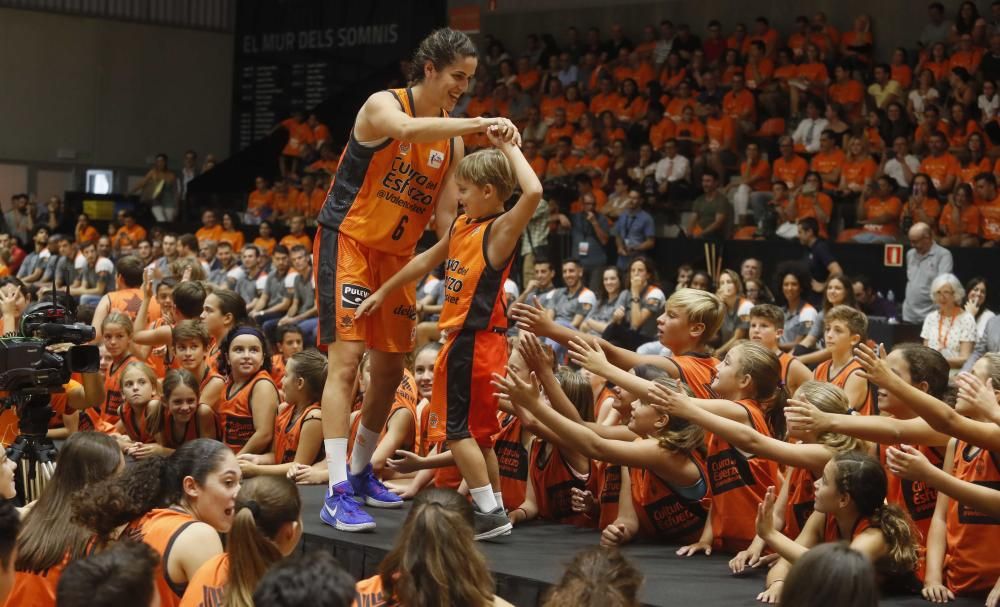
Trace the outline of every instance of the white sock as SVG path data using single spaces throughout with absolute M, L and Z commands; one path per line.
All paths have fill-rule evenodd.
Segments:
M 353 447 L 350 464 L 350 471 L 352 475 L 360 474 L 371 461 L 372 456 L 377 448 L 379 437 L 379 433 L 367 429 L 363 424 L 359 424 Z
M 339 483 L 347 480 L 346 469 L 348 438 L 334 438 L 332 439 L 324 439 L 324 446 L 329 476 L 329 484 L 330 488 Z
M 497 508 L 498 504 L 491 485 L 488 485 L 482 487 L 470 489 L 470 495 L 481 513 L 490 513 Z
M 502 495 L 500 491 L 494 491 L 493 494 L 496 502 L 499 506 L 503 506 L 503 504 Z

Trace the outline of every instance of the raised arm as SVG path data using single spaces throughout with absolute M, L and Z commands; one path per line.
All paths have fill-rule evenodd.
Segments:
M 489 138 L 507 159 L 516 175 L 522 194 L 512 209 L 505 213 L 494 222 L 487 247 L 487 257 L 491 267 L 499 267 L 511 256 L 540 202 L 542 195 L 542 185 L 530 165 L 514 142 L 501 140 L 498 129 L 487 132 Z
M 908 445 L 902 445 L 898 448 L 890 447 L 887 451 L 887 468 L 901 478 L 923 482 L 958 502 L 994 517 L 1000 518 L 1000 490 L 961 480 L 935 466 L 918 450 Z
M 950 437 L 934 430 L 923 420 L 919 418 L 904 420 L 883 416 L 871 416 L 832 414 L 823 412 L 809 403 L 802 402 L 785 407 L 785 414 L 789 427 L 808 432 L 831 432 L 848 435 L 864 440 L 881 444 L 893 444 L 906 443 L 940 447 L 946 445 Z

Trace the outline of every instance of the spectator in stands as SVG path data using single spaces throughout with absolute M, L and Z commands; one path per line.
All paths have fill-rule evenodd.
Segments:
M 301 214 L 297 214 L 289 219 L 289 233 L 280 240 L 280 244 L 285 245 L 291 252 L 296 245 L 301 245 L 309 251 L 312 251 L 312 240 L 305 232 L 305 219 Z
M 40 292 L 44 290 L 51 290 L 54 281 L 56 290 L 64 291 L 74 283 L 75 275 L 74 267 L 76 254 L 75 248 L 71 240 L 66 235 L 56 234 L 50 238 L 49 246 L 50 250 L 50 259 L 40 285 Z
M 134 253 L 138 247 L 139 242 L 147 238 L 147 230 L 136 222 L 135 213 L 131 210 L 127 209 L 119 212 L 119 217 L 122 223 L 113 238 L 113 245 L 116 255 L 120 256 Z
M 568 136 L 563 136 L 556 142 L 555 153 L 548 161 L 546 166 L 545 179 L 550 180 L 571 175 L 574 171 L 578 162 L 577 157 L 572 154 L 572 139 Z
M 74 233 L 74 228 L 71 217 L 66 214 L 62 200 L 57 196 L 51 196 L 46 203 L 45 207 L 45 211 L 39 214 L 35 222 L 37 225 L 46 225 L 49 229 L 50 233 L 69 234 Z
M 964 38 L 968 38 L 970 46 L 973 42 L 980 46 L 985 43 L 987 26 L 986 21 L 980 15 L 977 7 L 975 3 L 967 0 L 960 5 L 956 17 L 956 19 L 949 34 L 949 41 L 954 43 L 956 40 L 960 41 Z
M 592 193 L 587 193 L 580 196 L 581 210 L 571 215 L 571 254 L 575 255 L 584 271 L 584 284 L 590 284 L 593 273 L 607 265 L 607 256 L 604 248 L 610 240 L 611 228 L 606 217 L 597 211 L 597 201 Z
M 292 210 L 281 219 L 285 220 L 290 228 L 295 214 L 303 214 L 311 218 L 317 217 L 326 197 L 326 190 L 318 186 L 317 177 L 314 175 L 304 175 L 301 181 L 302 189 L 298 194 Z
M 144 205 L 149 206 L 156 220 L 160 222 L 173 222 L 177 215 L 179 190 L 177 176 L 168 166 L 168 156 L 163 153 L 158 153 L 155 159 L 154 165 L 129 193 L 131 194 L 140 193 L 140 202 Z
M 218 219 L 215 211 L 211 209 L 206 209 L 201 216 L 202 226 L 195 234 L 199 243 L 208 239 L 217 243 L 223 231 L 222 226 L 218 224 Z
M 583 332 L 598 336 L 602 335 L 611 322 L 616 310 L 620 308 L 624 309 L 628 303 L 629 291 L 624 289 L 622 284 L 621 273 L 617 266 L 608 266 L 603 269 L 601 282 L 597 289 L 597 301 L 578 329 Z
M 88 242 L 96 242 L 99 238 L 99 234 L 96 228 L 91 225 L 89 215 L 82 213 L 78 216 L 76 225 L 74 229 L 75 238 L 78 245 Z
M 704 124 L 699 120 L 695 116 L 694 108 L 690 105 L 685 105 L 680 110 L 680 117 L 677 121 L 676 128 L 676 138 L 679 153 L 683 155 L 689 159 L 695 157 L 696 153 L 705 142 L 706 134 L 706 130 Z
M 111 238 L 107 236 L 101 236 L 97 242 L 97 247 L 98 255 L 109 259 L 114 260 L 115 258 L 111 244 Z
M 938 275 L 931 283 L 930 292 L 937 306 L 924 318 L 921 335 L 924 345 L 940 352 L 947 360 L 951 368 L 960 369 L 972 353 L 976 340 L 976 322 L 972 315 L 962 309 L 959 305 L 965 295 L 965 291 L 958 279 L 950 271 Z
M 292 290 L 294 283 L 294 274 L 289 276 L 289 252 L 287 248 L 277 244 L 271 256 L 272 270 L 268 274 L 264 286 L 254 304 L 249 310 L 250 316 L 262 327 L 266 322 L 283 317 L 291 305 L 293 297 Z
M 724 358 L 735 343 L 741 339 L 746 338 L 749 327 L 749 314 L 753 304 L 744 297 L 744 287 L 739 275 L 734 270 L 723 270 L 719 278 L 716 293 L 725 305 L 725 313 L 723 317 L 723 322 L 716 336 L 709 344 L 715 348 L 714 355 L 719 358 Z
M 787 136 L 779 138 L 779 150 L 781 155 L 773 162 L 772 169 L 773 180 L 783 182 L 788 190 L 795 191 L 802 186 L 805 176 L 809 169 L 807 161 L 795 153 L 793 139 Z
M 918 44 L 923 48 L 927 48 L 937 43 L 941 43 L 946 42 L 951 34 L 953 26 L 952 22 L 945 19 L 944 5 L 939 2 L 932 2 L 928 7 L 928 22 L 924 27 L 918 40 Z
M 258 223 L 262 220 L 270 217 L 274 211 L 274 192 L 269 188 L 266 178 L 258 175 L 255 180 L 255 188 L 248 196 L 246 214 L 248 223 Z
M 302 161 L 303 155 L 307 153 L 314 140 L 314 134 L 312 129 L 306 121 L 305 113 L 301 110 L 295 110 L 290 117 L 280 122 L 276 129 L 284 129 L 287 133 L 288 138 L 279 158 L 279 172 L 283 178 L 297 180 Z
M 710 101 L 707 105 L 708 113 L 705 118 L 705 137 L 708 145 L 701 147 L 701 153 L 694 158 L 693 171 L 696 177 L 709 169 L 716 173 L 720 180 L 727 170 L 735 169 L 738 163 L 736 152 L 738 141 L 737 125 L 732 117 L 722 112 L 720 105 L 714 101 Z
M 541 119 L 541 115 L 537 106 L 533 105 L 528 108 L 526 120 L 520 126 L 523 142 L 533 142 L 538 145 L 544 144 L 548 128 L 547 123 Z
M 666 299 L 664 292 L 657 286 L 657 277 L 655 267 L 649 257 L 639 256 L 634 259 L 628 267 L 628 282 L 626 291 L 628 298 L 626 305 L 614 311 L 611 323 L 604 334 L 610 342 L 627 349 L 635 350 L 644 344 L 656 339 L 657 319 L 662 313 Z
M 161 239 L 162 255 L 154 261 L 154 278 L 159 279 L 171 276 L 171 264 L 179 258 L 178 236 L 174 233 L 165 233 Z
M 860 274 L 852 278 L 852 286 L 857 307 L 868 316 L 888 318 L 895 318 L 899 315 L 896 305 L 883 297 L 876 289 L 873 280 L 866 275 Z
M 943 133 L 937 132 L 930 135 L 929 140 L 929 153 L 923 160 L 920 167 L 920 171 L 927 174 L 931 179 L 937 192 L 943 195 L 950 194 L 956 184 L 960 169 L 957 159 L 949 151 L 946 137 Z
M 583 268 L 578 259 L 571 258 L 563 261 L 562 268 L 563 287 L 555 288 L 551 290 L 540 299 L 550 319 L 561 325 L 578 329 L 597 301 L 593 292 L 583 284 Z M 557 360 L 561 359 L 566 349 L 556 346 Z
M 617 220 L 612 232 L 615 237 L 618 256 L 618 267 L 624 269 L 629 266 L 631 262 L 636 256 L 653 249 L 655 245 L 655 228 L 652 216 L 641 208 L 642 197 L 639 190 L 629 190 L 628 208 Z
M 668 201 L 681 201 L 687 199 L 691 192 L 690 172 L 691 172 L 689 159 L 679 154 L 676 140 L 671 138 L 666 140 L 663 145 L 662 156 L 656 164 L 654 175 L 657 185 L 657 192 Z
M 980 215 L 980 234 L 983 240 L 983 247 L 993 247 L 1000 246 L 1000 196 L 997 191 L 997 179 L 992 173 L 983 173 L 976 177 L 976 197 L 979 202 L 978 207 Z
M 934 242 L 930 226 L 922 222 L 918 222 L 909 229 L 908 236 L 912 248 L 906 252 L 907 285 L 903 308 L 903 321 L 912 323 L 921 322 L 935 309 L 931 289 L 932 283 L 937 276 L 953 271 L 952 253 Z
M 798 222 L 806 218 L 815 219 L 818 229 L 818 237 L 828 238 L 828 226 L 833 210 L 833 202 L 829 195 L 822 191 L 822 182 L 820 173 L 810 170 L 806 175 L 799 195 L 794 198 L 794 221 Z
M 297 324 L 303 333 L 303 343 L 314 344 L 317 319 L 314 278 L 308 249 L 302 245 L 297 245 L 291 249 L 291 264 L 296 273 L 292 290 L 292 302 L 284 317 L 277 321 L 276 325 Z M 269 324 L 265 323 L 265 333 Z M 273 324 L 272 332 L 276 328 Z
M 182 166 L 178 176 L 178 195 L 180 201 L 186 201 L 188 194 L 188 186 L 200 173 L 197 163 L 197 153 L 193 150 L 189 149 L 184 153 L 182 161 Z
M 938 193 L 931 178 L 925 173 L 921 172 L 914 176 L 911 194 L 903 208 L 900 218 L 901 230 L 907 230 L 916 223 L 920 222 L 930 226 L 936 225 L 941 208 L 938 198 Z
M 219 238 L 219 242 L 229 242 L 234 252 L 242 251 L 245 241 L 245 237 L 240 226 L 240 222 L 237 214 L 231 211 L 222 212 L 222 223 L 223 231 Z
M 966 297 L 963 308 L 973 316 L 977 324 L 977 337 L 981 337 L 984 333 L 988 322 L 996 315 L 992 311 L 986 308 L 987 290 L 987 283 L 985 278 L 977 276 L 969 280 L 965 285 Z
M 244 246 L 240 253 L 240 271 L 232 273 L 236 283 L 232 289 L 240 294 L 247 303 L 248 313 L 256 308 L 257 303 L 265 286 L 267 275 L 265 259 L 256 245 L 250 244 Z
M 642 144 L 639 149 L 639 153 L 634 166 L 628 169 L 628 177 L 635 183 L 640 184 L 640 188 L 645 191 L 649 189 L 649 185 L 655 181 L 655 176 L 657 164 L 651 145 L 647 144 Z
M 903 101 L 903 90 L 899 82 L 891 79 L 891 67 L 887 64 L 877 64 L 873 70 L 874 82 L 868 87 L 867 92 L 871 97 L 874 107 L 881 110 L 885 110 L 890 103 Z
M 899 188 L 908 188 L 912 182 L 914 175 L 919 172 L 920 160 L 910 152 L 908 138 L 900 136 L 893 139 L 892 149 L 883 151 L 881 161 L 877 175 L 883 174 L 891 177 Z
M 733 224 L 733 207 L 729 200 L 719 189 L 719 174 L 707 168 L 702 176 L 703 194 L 694 200 L 692 207 L 694 214 L 687 228 L 687 233 L 692 237 L 720 239 L 725 238 L 730 234 Z
M 21 244 L 27 244 L 31 238 L 35 230 L 35 222 L 32 211 L 29 207 L 29 199 L 27 194 L 16 194 L 11 197 L 11 209 L 5 213 L 4 217 L 8 232 L 13 236 L 19 240 Z
M 768 162 L 761 153 L 759 145 L 753 141 L 746 145 L 745 157 L 740 166 L 740 172 L 737 180 L 731 182 L 726 189 L 730 194 L 733 204 L 737 224 L 742 225 L 744 217 L 750 209 L 755 217 L 763 217 L 767 204 L 773 196 L 771 190 L 771 169 Z
M 81 305 L 97 305 L 111 283 L 114 270 L 114 266 L 110 259 L 98 256 L 96 243 L 91 241 L 84 244 L 81 251 L 86 261 L 85 267 L 77 273 L 75 280 L 70 289 L 70 294 L 79 299 Z
M 533 277 L 526 283 L 524 289 L 516 300 L 519 302 L 527 302 L 533 306 L 535 298 L 544 303 L 548 294 L 554 287 L 553 281 L 555 276 L 551 261 L 546 258 L 539 256 L 534 259 L 533 266 Z
M 810 161 L 810 170 L 818 173 L 821 178 L 821 190 L 833 190 L 839 185 L 845 161 L 844 152 L 837 146 L 838 136 L 833 130 L 827 129 L 820 134 L 820 148 Z
M 820 237 L 820 230 L 816 217 L 805 217 L 797 220 L 799 242 L 808 249 L 807 263 L 811 281 L 810 286 L 813 293 L 818 294 L 823 292 L 825 283 L 831 275 L 843 275 L 843 270 L 833 255 L 826 240 Z
M 995 83 L 1000 81 L 1000 31 L 995 30 L 989 37 L 989 46 L 988 50 L 983 57 L 980 64 L 980 72 L 985 82 L 991 82 Z
M 237 279 L 242 274 L 242 270 L 237 263 L 237 259 L 232 246 L 228 241 L 219 241 L 216 246 L 215 260 L 219 263 L 209 272 L 208 281 L 218 287 L 233 290 Z
M 822 115 L 825 109 L 820 100 L 809 100 L 806 105 L 806 118 L 799 123 L 791 137 L 795 146 L 794 151 L 812 154 L 820 151 L 821 139 L 822 135 L 827 128 L 827 121 Z
M 873 37 L 871 29 L 871 19 L 866 13 L 855 17 L 853 23 L 853 30 L 842 33 L 839 47 L 841 59 L 849 69 L 856 71 L 865 71 L 871 63 L 873 48 Z
M 972 187 L 966 183 L 960 183 L 941 212 L 938 224 L 938 243 L 946 247 L 978 247 L 980 244 L 978 236 L 980 227 L 980 209 L 974 203 L 974 196 Z
M 17 277 L 26 285 L 30 285 L 41 279 L 48 258 L 50 254 L 48 248 L 49 235 L 47 227 L 41 226 L 34 230 L 32 237 L 34 247 L 33 251 L 26 256 L 21 265 L 17 273 Z
M 898 230 L 899 218 L 902 211 L 902 203 L 894 193 L 895 189 L 892 179 L 887 175 L 882 175 L 877 178 L 874 192 L 867 188 L 861 193 L 858 202 L 857 217 L 859 225 L 859 229 L 843 230 L 837 240 L 843 242 L 874 243 L 885 243 L 896 242 L 899 236 Z

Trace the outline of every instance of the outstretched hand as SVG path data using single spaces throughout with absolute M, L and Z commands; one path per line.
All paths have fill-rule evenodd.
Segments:
M 788 399 L 784 412 L 789 430 L 794 429 L 800 432 L 812 432 L 816 433 L 828 431 L 830 426 L 830 414 L 824 412 L 807 401 Z
M 854 357 L 862 366 L 862 377 L 880 386 L 884 387 L 897 377 L 891 370 L 886 362 L 885 351 L 884 345 L 879 344 L 876 350 L 872 350 L 867 344 L 859 343 L 854 350 Z
M 606 371 L 607 365 L 609 364 L 606 356 L 598 341 L 595 338 L 589 341 L 577 336 L 571 339 L 568 344 L 568 352 L 571 362 L 579 366 L 596 375 L 603 375 L 601 371 Z
M 756 520 L 756 531 L 757 535 L 766 541 L 769 535 L 775 531 L 774 522 L 774 511 L 776 499 L 776 492 L 774 486 L 769 486 L 765 494 L 764 498 L 759 505 Z
M 886 464 L 888 469 L 898 477 L 909 480 L 924 480 L 934 468 L 925 455 L 915 448 L 909 445 L 901 445 L 897 447 L 888 447 L 886 454 Z
M 552 322 L 548 317 L 537 296 L 532 298 L 532 305 L 523 302 L 514 304 L 511 309 L 511 317 L 516 323 L 517 328 L 521 330 L 531 332 L 538 336 L 546 337 L 550 336 L 550 329 Z
M 491 382 L 496 391 L 494 396 L 509 401 L 514 407 L 522 407 L 530 411 L 535 411 L 541 406 L 540 385 L 535 374 L 531 373 L 528 380 L 522 379 L 507 366 L 505 377 L 495 373 Z
M 517 347 L 518 351 L 525 362 L 529 370 L 537 374 L 546 373 L 551 373 L 554 362 L 554 354 L 551 349 L 543 345 L 539 339 L 533 333 L 527 332 L 522 332 Z

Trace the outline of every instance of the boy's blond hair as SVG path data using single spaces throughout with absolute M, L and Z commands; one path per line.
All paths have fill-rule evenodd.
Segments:
M 481 188 L 490 184 L 496 191 L 498 200 L 505 203 L 510 197 L 517 183 L 516 176 L 506 157 L 498 149 L 492 148 L 477 151 L 464 157 L 457 166 L 456 178 L 475 185 Z
M 706 326 L 698 343 L 704 344 L 714 337 L 721 327 L 725 313 L 725 305 L 719 297 L 711 292 L 688 288 L 684 288 L 676 291 L 669 297 L 666 303 L 666 307 L 684 310 L 687 316 L 689 324 L 702 323 Z
M 783 329 L 785 320 L 785 315 L 781 308 L 772 304 L 757 304 L 751 310 L 748 316 L 752 319 L 757 317 L 770 323 L 777 329 Z
M 840 321 L 845 322 L 851 335 L 859 335 L 863 342 L 867 337 L 867 333 L 868 323 L 866 315 L 853 307 L 841 304 L 833 307 L 824 314 L 824 327 L 828 327 L 832 321 Z

